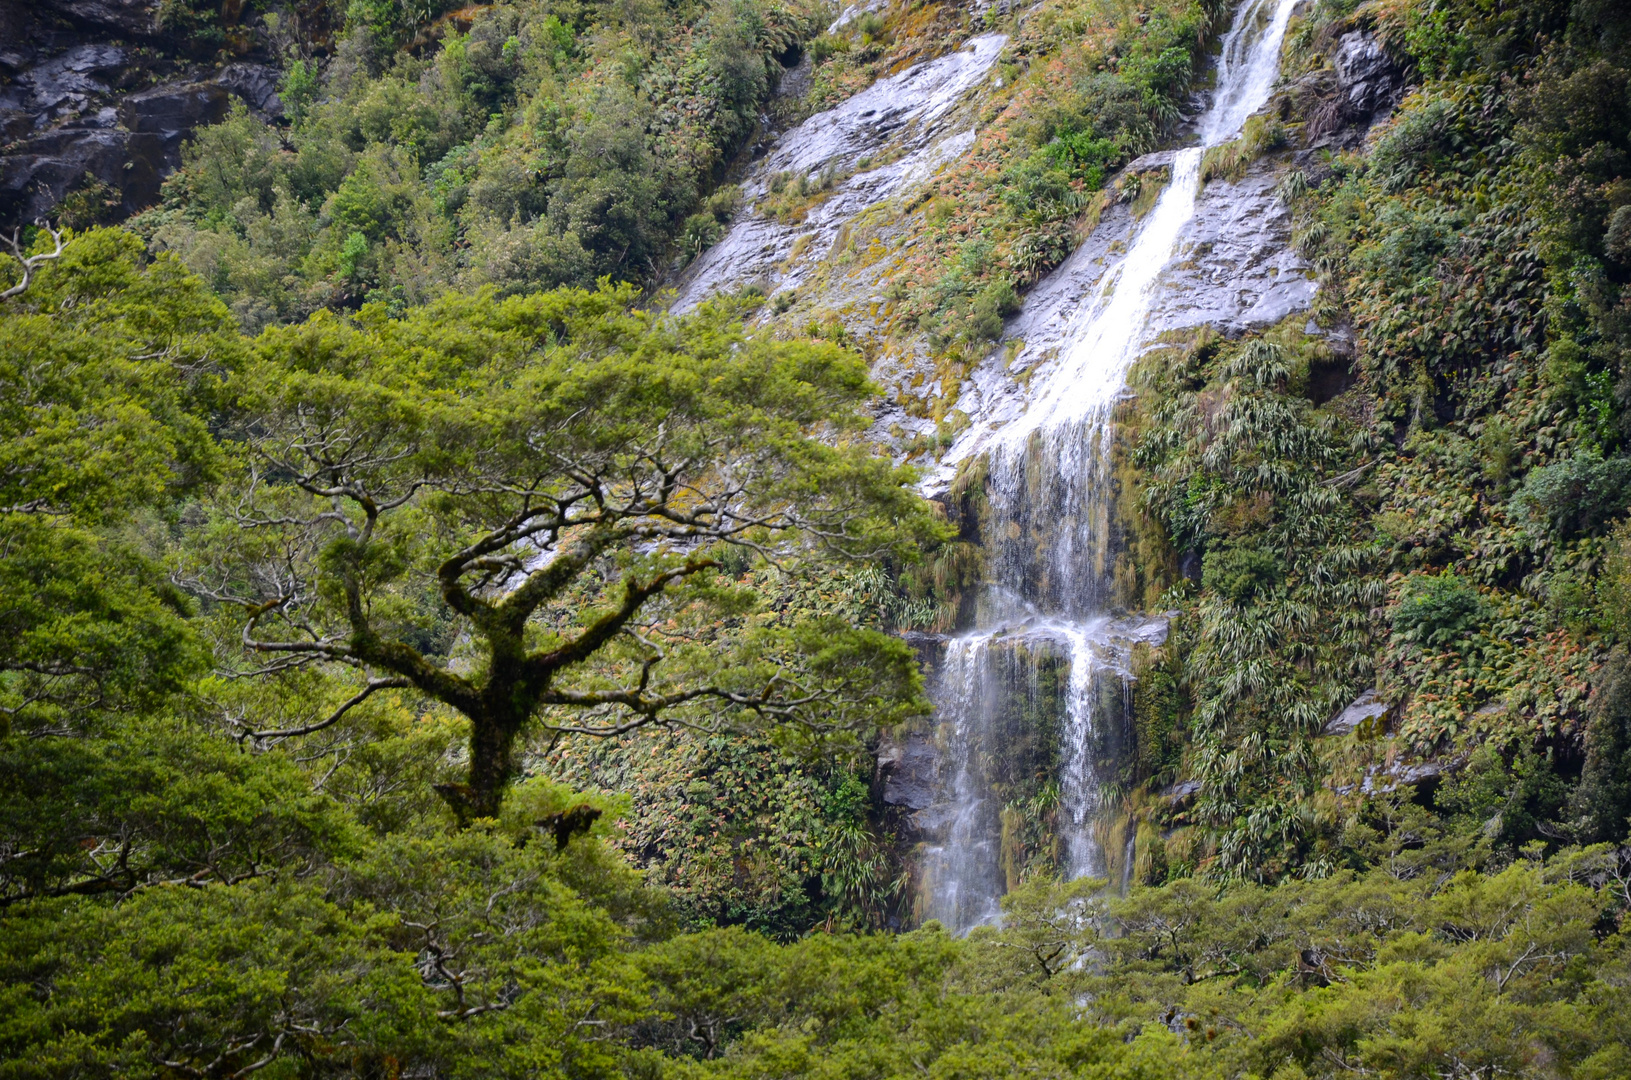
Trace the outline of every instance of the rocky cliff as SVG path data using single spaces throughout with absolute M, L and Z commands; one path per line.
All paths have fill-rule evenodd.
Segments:
M 71 192 L 85 193 L 72 213 L 83 221 L 117 219 L 155 203 L 163 179 L 180 165 L 181 144 L 197 127 L 223 119 L 235 98 L 268 120 L 281 115 L 274 47 L 265 33 L 228 32 L 220 49 L 209 49 L 195 37 L 162 24 L 155 0 L 0 0 L 0 181 L 0 224 L 13 224 L 55 213 Z

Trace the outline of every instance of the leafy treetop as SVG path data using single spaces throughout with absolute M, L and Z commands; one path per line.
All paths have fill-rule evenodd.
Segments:
M 452 296 L 395 321 L 371 305 L 352 321 L 321 313 L 302 326 L 267 331 L 235 386 L 241 475 L 209 509 L 214 521 L 183 574 L 188 586 L 209 600 L 242 609 L 241 644 L 272 673 L 313 665 L 345 665 L 365 677 L 358 693 L 321 727 L 378 689 L 411 688 L 471 721 L 469 782 L 442 789 L 462 818 L 493 816 L 515 768 L 515 741 L 536 717 L 552 710 L 548 730 L 611 735 L 656 722 L 716 725 L 752 716 L 834 730 L 896 720 L 924 708 L 912 655 L 898 640 L 831 621 L 776 628 L 748 625 L 755 598 L 717 574 L 722 543 L 773 558 L 908 556 L 939 528 L 909 486 L 912 477 L 859 440 L 871 387 L 860 359 L 832 345 L 751 337 L 720 308 L 681 318 L 634 309 L 632 288 L 606 285 L 519 297 Z M 720 638 L 725 619 L 742 633 Z M 267 739 L 307 730 L 253 733 Z

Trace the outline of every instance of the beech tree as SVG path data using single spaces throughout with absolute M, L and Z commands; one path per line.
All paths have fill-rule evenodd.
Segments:
M 225 484 L 182 580 L 201 597 L 240 612 L 238 640 L 263 674 L 317 666 L 355 671 L 357 693 L 328 716 L 277 731 L 242 726 L 242 736 L 268 742 L 321 730 L 379 690 L 406 690 L 459 712 L 470 722 L 467 782 L 440 788 L 462 820 L 494 816 L 518 767 L 516 742 L 528 731 L 614 735 L 657 723 L 722 728 L 770 722 L 830 733 L 898 720 L 927 708 L 911 652 L 894 638 L 833 620 L 779 621 L 719 569 L 748 555 L 784 561 L 908 557 L 940 528 L 910 487 L 912 473 L 877 455 L 861 436 L 872 391 L 861 359 L 833 345 L 751 335 L 720 308 L 681 318 L 635 309 L 633 289 L 606 286 L 495 301 L 491 294 L 448 298 L 397 321 L 370 307 L 352 321 L 328 315 L 262 336 L 236 390 L 240 473 Z

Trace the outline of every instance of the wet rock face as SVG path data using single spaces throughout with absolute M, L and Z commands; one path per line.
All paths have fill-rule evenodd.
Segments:
M 1282 173 L 1271 162 L 1261 162 L 1239 181 L 1212 180 L 1197 197 L 1194 215 L 1181 231 L 1175 252 L 1158 277 L 1158 286 L 1139 335 L 1139 344 L 1147 349 L 1167 332 L 1209 325 L 1232 337 L 1271 325 L 1311 306 L 1317 288 L 1308 267 L 1289 242 L 1290 213 L 1274 192 Z M 1069 347 L 1073 313 L 1092 307 L 1107 271 L 1115 271 L 1140 227 L 1124 204 L 1107 209 L 1094 233 L 1026 296 L 1024 308 L 1006 327 L 1003 338 L 1017 350 L 997 349 L 971 372 L 956 407 L 971 419 L 967 429 L 929 477 L 925 490 L 932 495 L 947 488 L 961 459 L 986 451 L 1002 427 L 1021 418 L 1031 405 L 1030 369 L 1045 370 Z M 1149 172 L 1171 165 L 1171 151 L 1135 160 L 1127 169 Z
M 1124 174 L 1130 174 L 1154 172 L 1164 169 L 1170 169 L 1174 164 L 1176 153 L 1173 149 L 1145 154 L 1130 161 L 1123 169 Z
M 1340 38 L 1329 56 L 1329 66 L 1300 78 L 1293 91 L 1302 99 L 1301 110 L 1308 118 L 1305 133 L 1312 146 L 1356 146 L 1369 126 L 1386 116 L 1398 102 L 1405 82 L 1403 73 L 1374 36 L 1366 31 L 1353 31 Z
M 156 18 L 158 6 L 157 0 L 44 0 L 39 6 L 49 8 L 75 22 L 136 36 L 150 36 L 157 33 Z
M 49 215 L 68 192 L 84 184 L 87 176 L 119 193 L 124 214 L 134 213 L 157 202 L 163 178 L 180 166 L 182 143 L 200 126 L 219 121 L 227 114 L 232 94 L 218 82 L 165 83 L 125 96 L 108 89 L 88 87 L 60 99 L 54 94 L 37 102 L 57 99 L 57 105 L 8 110 L 4 120 L 7 133 L 21 133 L 0 160 L 0 218 L 23 222 Z
M 222 119 L 227 113 L 230 95 L 226 88 L 216 82 L 180 85 L 166 84 L 126 97 L 118 111 L 122 126 L 132 133 L 149 133 L 167 136 L 180 134 Z
M 23 70 L 11 84 L 0 90 L 0 113 L 4 118 L 2 130 L 7 140 L 26 137 L 39 127 L 80 119 L 117 88 L 131 68 L 131 51 L 123 46 L 109 43 L 92 43 L 74 46 L 62 54 Z
M 1168 331 L 1210 325 L 1231 336 L 1276 324 L 1292 313 L 1311 307 L 1316 287 L 1306 264 L 1289 243 L 1290 213 L 1274 192 L 1281 174 L 1273 167 L 1260 167 L 1238 182 L 1212 181 L 1198 201 L 1196 214 L 1187 229 L 1177 259 L 1165 270 L 1162 298 L 1152 306 L 1148 333 L 1153 337 Z
M 149 0 L 0 0 L 0 227 L 50 216 L 68 193 L 93 181 L 115 192 L 122 214 L 132 214 L 157 203 L 163 179 L 179 166 L 182 144 L 200 127 L 224 118 L 235 96 L 267 120 L 282 116 L 276 67 L 241 61 L 216 71 L 164 53 L 154 22 L 157 4 Z
M 748 204 L 721 242 L 703 253 L 678 280 L 674 310 L 688 311 L 706 298 L 751 282 L 769 293 L 801 287 L 815 264 L 829 254 L 845 226 L 860 213 L 930 177 L 948 161 L 968 151 L 975 132 L 963 126 L 957 106 L 988 75 L 1007 39 L 1004 35 L 990 34 L 973 38 L 956 51 L 882 80 L 832 109 L 817 114 L 780 138 L 741 184 Z M 782 221 L 759 209 L 777 178 L 829 185 L 831 192 L 800 221 Z M 870 157 L 888 150 L 893 156 L 886 164 L 873 165 Z
M 1350 118 L 1368 118 L 1385 107 L 1391 106 L 1401 80 L 1399 71 L 1380 44 L 1370 33 L 1355 31 L 1341 37 L 1333 61 L 1345 110 Z
M 937 786 L 937 755 L 931 741 L 924 735 L 908 734 L 902 742 L 887 742 L 878 749 L 878 772 L 883 782 L 883 801 L 886 805 L 902 807 L 915 811 L 924 810 L 934 803 Z

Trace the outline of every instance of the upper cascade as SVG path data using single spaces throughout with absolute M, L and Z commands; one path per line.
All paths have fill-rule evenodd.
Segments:
M 1212 102 L 1197 124 L 1200 144 L 1173 153 L 1170 181 L 1116 269 L 1105 272 L 1097 296 L 1074 311 L 1062 313 L 1066 324 L 1051 334 L 1046 326 L 1036 328 L 1036 344 L 1021 350 L 1012 367 L 1028 368 L 1045 343 L 1062 342 L 1057 362 L 1046 371 L 1022 416 L 1000 427 L 996 443 L 1021 448 L 1033 432 L 1076 421 L 1107 409 L 1123 389 L 1126 373 L 1148 335 L 1149 315 L 1161 292 L 1159 281 L 1197 212 L 1200 167 L 1205 150 L 1238 136 L 1246 120 L 1266 104 L 1279 74 L 1278 58 L 1295 0 L 1245 0 L 1223 40 Z M 972 430 L 945 458 L 948 466 L 986 448 L 990 441 L 988 428 Z
M 1217 89 L 1210 107 L 1197 124 L 1202 147 L 1216 146 L 1239 135 L 1247 119 L 1265 106 L 1279 76 L 1279 56 L 1292 12 L 1296 5 L 1295 0 L 1247 0 L 1237 12 L 1234 22 L 1224 39 L 1217 69 Z

